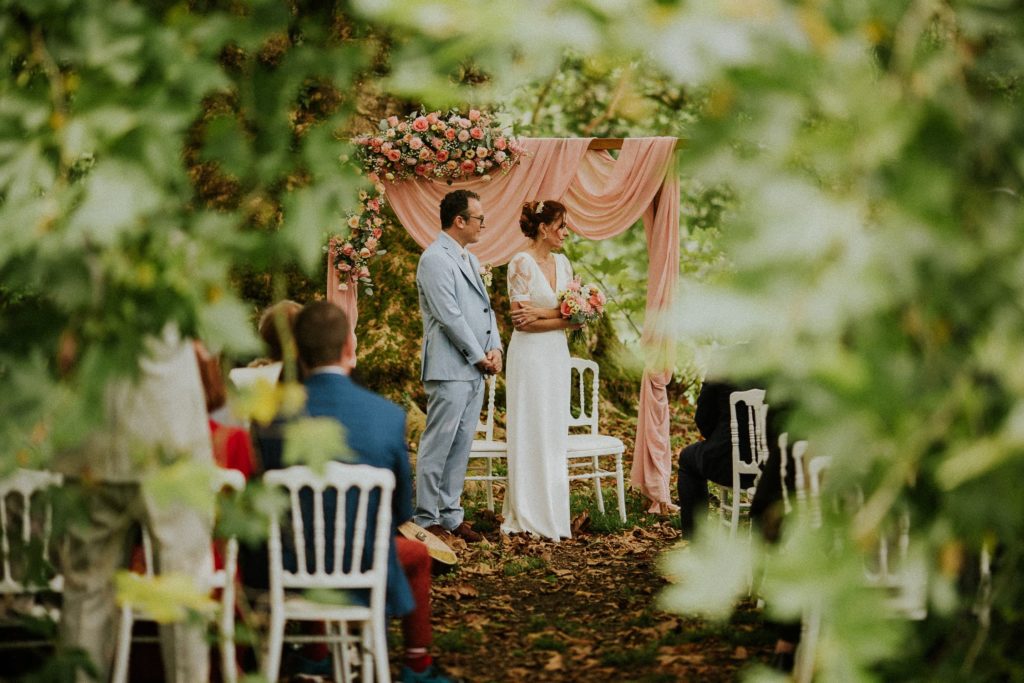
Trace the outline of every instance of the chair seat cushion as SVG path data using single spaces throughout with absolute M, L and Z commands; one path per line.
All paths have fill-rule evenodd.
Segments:
M 285 596 L 285 611 L 289 619 L 306 620 L 345 621 L 370 621 L 372 617 L 371 609 L 367 606 L 352 604 L 345 605 L 317 602 L 298 596 Z
M 501 441 L 473 440 L 471 452 L 475 454 L 482 453 L 492 453 L 504 455 L 507 450 L 507 446 L 506 442 Z
M 568 438 L 567 457 L 579 457 L 606 454 L 615 454 L 624 452 L 624 443 L 619 439 L 608 435 L 578 434 L 570 434 Z

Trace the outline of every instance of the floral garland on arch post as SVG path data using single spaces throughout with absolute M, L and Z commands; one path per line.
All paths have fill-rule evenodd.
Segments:
M 473 177 L 489 180 L 495 172 L 507 173 L 518 162 L 523 152 L 520 141 L 497 122 L 493 114 L 474 109 L 463 115 L 458 108 L 446 112 L 412 113 L 402 119 L 394 115 L 381 120 L 377 133 L 360 135 L 351 140 L 355 146 L 355 161 L 373 185 L 373 192 L 359 191 L 360 208 L 347 216 L 348 235 L 332 235 L 325 248 L 338 275 L 339 291 L 362 284 L 364 293 L 372 296 L 373 286 L 368 267 L 370 258 L 386 253 L 379 245 L 384 232 L 393 225 L 381 212 L 386 203 L 384 180 L 389 182 L 419 178 L 430 181 L 444 181 L 450 184 L 456 180 Z

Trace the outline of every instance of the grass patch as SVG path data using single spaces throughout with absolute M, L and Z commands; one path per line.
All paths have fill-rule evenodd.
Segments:
M 563 652 L 567 649 L 567 646 L 553 634 L 549 633 L 544 633 L 537 637 L 532 644 L 533 649 L 540 650 Z
M 504 575 L 508 577 L 514 576 L 537 569 L 546 568 L 547 561 L 538 557 L 527 556 L 510 560 L 504 565 L 503 570 Z
M 647 528 L 666 520 L 663 517 L 647 514 L 646 510 L 649 504 L 646 498 L 637 492 L 629 490 L 625 494 L 626 510 L 626 521 L 622 522 L 619 515 L 616 494 L 614 486 L 601 486 L 605 504 L 605 513 L 600 512 L 592 485 L 576 483 L 570 492 L 570 514 L 574 518 L 586 510 L 590 518 L 589 531 L 601 534 L 616 534 L 635 527 Z M 679 528 L 679 515 L 672 515 L 667 519 L 674 528 Z
M 626 650 L 608 650 L 601 655 L 601 660 L 602 664 L 628 670 L 632 667 L 652 665 L 656 660 L 658 643 L 651 643 L 642 647 Z
M 436 644 L 438 649 L 443 652 L 454 652 L 463 653 L 473 651 L 479 646 L 481 638 L 479 633 L 462 625 L 451 630 L 444 632 L 436 632 L 434 638 Z

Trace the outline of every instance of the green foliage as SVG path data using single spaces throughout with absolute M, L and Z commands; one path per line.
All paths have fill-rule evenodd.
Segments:
M 821 680 L 873 678 L 887 659 L 886 678 L 934 676 L 982 681 L 1019 676 L 1003 634 L 1020 630 L 1021 572 L 1022 502 L 1007 489 L 1024 474 L 1018 419 L 1021 388 L 1021 287 L 1024 118 L 1020 115 L 1024 14 L 1017 5 L 834 3 L 797 7 L 770 2 L 771 12 L 742 14 L 734 8 L 696 3 L 679 16 L 677 39 L 692 47 L 660 62 L 677 79 L 710 86 L 710 115 L 694 126 L 683 172 L 711 183 L 729 181 L 739 201 L 723 225 L 724 247 L 734 270 L 709 287 L 686 282 L 676 320 L 681 334 L 737 344 L 719 360 L 732 377 L 769 377 L 769 402 L 793 401 L 789 433 L 809 438 L 814 453 L 833 456 L 830 491 L 860 488 L 864 506 L 827 519 L 823 533 L 808 534 L 791 524 L 789 558 L 773 563 L 765 598 L 795 614 L 818 605 L 825 616 Z M 910 511 L 913 559 L 928 569 L 929 618 L 920 626 L 892 621 L 863 587 L 863 565 L 877 536 L 904 507 Z M 995 571 L 1003 582 L 989 628 L 973 616 L 979 550 L 986 539 L 1003 559 Z M 720 571 L 724 555 L 710 542 L 692 548 L 705 562 L 690 575 Z

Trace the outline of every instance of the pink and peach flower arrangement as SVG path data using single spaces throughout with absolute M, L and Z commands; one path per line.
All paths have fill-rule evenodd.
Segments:
M 355 146 L 355 160 L 373 184 L 373 193 L 360 191 L 360 209 L 347 216 L 348 235 L 333 235 L 325 248 L 338 275 L 339 289 L 344 290 L 361 283 L 366 294 L 373 294 L 368 264 L 369 259 L 386 252 L 378 247 L 384 233 L 392 224 L 382 210 L 386 203 L 384 181 L 390 182 L 421 178 L 425 180 L 443 180 L 450 184 L 456 180 L 477 177 L 489 181 L 492 173 L 509 171 L 518 161 L 523 151 L 518 139 L 498 124 L 491 113 L 473 109 L 464 115 L 456 108 L 444 113 L 437 111 L 426 113 L 414 112 L 403 119 L 393 115 L 381 120 L 376 133 L 356 136 L 352 141 Z

